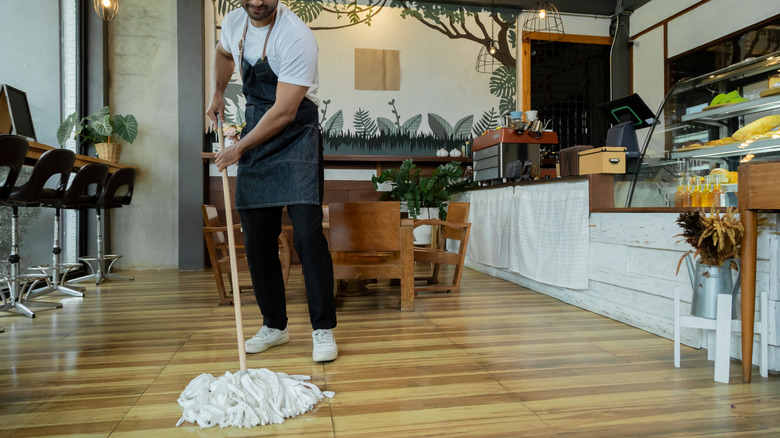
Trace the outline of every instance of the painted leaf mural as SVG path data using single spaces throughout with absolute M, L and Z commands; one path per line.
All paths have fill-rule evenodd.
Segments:
M 360 108 L 355 112 L 353 122 L 354 126 L 358 135 L 364 137 L 369 137 L 374 136 L 377 130 L 377 125 L 375 121 L 371 118 L 369 112 Z
M 241 7 L 239 0 L 215 0 L 217 3 L 217 11 L 220 15 L 224 16 L 230 11 L 237 8 Z
M 453 134 L 454 138 L 468 138 L 470 135 L 474 118 L 472 114 L 461 119 L 454 125 L 453 130 Z
M 384 134 L 392 134 L 396 133 L 396 126 L 393 121 L 387 118 L 383 117 L 378 117 L 377 120 L 378 130 Z
M 319 0 L 307 0 L 303 1 L 287 1 L 285 4 L 297 15 L 305 22 L 309 23 L 315 20 L 323 10 L 323 3 Z
M 497 114 L 494 107 L 489 110 L 484 112 L 482 116 L 478 122 L 474 126 L 472 130 L 473 137 L 476 137 L 480 135 L 484 132 L 488 130 L 492 129 L 496 127 L 498 123 L 498 112 Z
M 323 128 L 323 133 L 340 133 L 343 129 L 343 114 L 342 110 L 338 110 L 330 119 L 328 119 Z
M 419 128 L 422 120 L 422 114 L 417 115 L 412 117 L 405 122 L 402 126 L 400 132 L 407 135 L 414 135 Z
M 433 113 L 428 113 L 428 123 L 435 137 L 443 139 L 447 139 L 452 137 L 453 130 L 452 125 L 448 122 L 442 117 L 438 115 Z
M 495 70 L 490 79 L 490 93 L 495 95 L 500 98 L 514 96 L 515 92 L 515 85 L 516 69 L 502 66 Z

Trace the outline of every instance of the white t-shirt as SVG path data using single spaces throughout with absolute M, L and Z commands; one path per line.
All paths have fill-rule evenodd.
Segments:
M 306 97 L 319 106 L 319 100 L 316 95 L 318 88 L 318 48 L 315 36 L 306 24 L 286 6 L 279 1 L 274 26 L 265 51 L 271 68 L 278 77 L 279 82 L 309 87 Z M 227 14 L 222 23 L 220 43 L 225 50 L 231 54 L 240 72 L 238 43 L 242 36 L 247 14 L 243 8 L 237 8 Z M 250 21 L 244 43 L 244 59 L 253 66 L 261 56 L 269 26 L 255 28 Z

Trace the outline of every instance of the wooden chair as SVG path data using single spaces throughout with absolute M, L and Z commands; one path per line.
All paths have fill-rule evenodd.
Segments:
M 432 275 L 425 277 L 415 277 L 415 280 L 425 280 L 428 285 L 423 287 L 415 287 L 415 293 L 421 291 L 445 291 L 460 292 L 460 283 L 471 226 L 468 222 L 470 203 L 466 202 L 453 202 L 448 205 L 447 217 L 446 221 L 431 219 L 416 221 L 414 226 L 431 225 L 439 228 L 435 239 L 430 247 L 414 247 L 414 262 L 433 264 Z M 439 284 L 440 266 L 443 264 L 454 265 L 455 268 L 451 284 Z M 451 252 L 447 250 L 446 245 L 447 239 L 459 241 L 458 252 Z
M 212 205 L 202 205 L 204 224 L 203 231 L 216 284 L 220 305 L 232 305 L 234 293 L 232 285 L 227 235 L 227 227 L 220 223 L 216 207 Z M 291 246 L 285 235 L 281 233 L 279 237 L 279 252 L 285 288 L 289 279 Z M 236 243 L 238 271 L 248 271 L 248 267 L 243 244 Z M 228 294 L 223 275 L 227 275 L 227 282 L 231 289 Z M 241 291 L 245 290 L 243 286 L 246 286 L 248 291 L 252 290 L 251 285 L 239 285 Z M 234 224 L 234 230 L 240 232 L 241 224 Z
M 402 222 L 400 215 L 400 202 L 394 201 L 379 202 L 329 203 L 329 223 L 330 247 L 333 260 L 334 283 L 341 279 L 351 280 L 364 279 L 401 279 L 401 310 L 414 310 L 413 273 L 413 250 L 412 221 L 407 219 Z

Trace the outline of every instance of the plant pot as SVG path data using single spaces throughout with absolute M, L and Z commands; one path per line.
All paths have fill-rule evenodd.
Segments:
M 731 259 L 726 260 L 721 266 L 706 265 L 698 261 L 694 262 L 689 254 L 686 261 L 693 290 L 693 295 L 691 305 L 691 315 L 711 319 L 716 319 L 717 313 L 717 294 L 732 294 L 732 319 L 736 319 L 740 315 L 739 302 L 740 278 L 738 261 Z M 738 274 L 736 280 L 732 280 L 731 265 L 733 261 L 736 265 Z
M 95 146 L 97 152 L 98 158 L 111 162 L 118 163 L 120 158 L 121 150 L 121 144 L 117 143 L 96 143 Z
M 424 225 L 414 228 L 413 232 L 414 234 L 414 245 L 431 245 L 432 227 L 429 225 Z M 424 207 L 420 209 L 420 216 L 416 219 L 434 219 L 439 217 L 439 209 L 436 207 Z

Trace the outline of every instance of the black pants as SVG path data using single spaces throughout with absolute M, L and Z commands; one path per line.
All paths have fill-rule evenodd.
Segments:
M 284 283 L 278 251 L 278 237 L 281 231 L 282 206 L 256 209 L 239 210 L 244 237 L 247 257 L 254 291 L 263 319 L 263 324 L 271 328 L 284 329 L 287 325 L 287 319 Z M 293 245 L 301 261 L 306 289 L 311 323 L 313 329 L 329 329 L 336 326 L 335 300 L 333 294 L 333 275 L 332 260 L 322 228 L 323 213 L 320 205 L 291 205 L 286 207 L 293 226 Z

